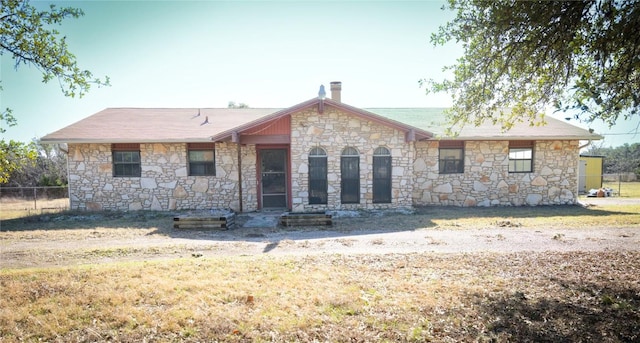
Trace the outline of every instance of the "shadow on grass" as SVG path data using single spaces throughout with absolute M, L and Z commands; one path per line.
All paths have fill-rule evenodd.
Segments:
M 440 207 L 423 207 L 417 208 L 417 213 L 430 216 L 433 219 L 454 219 L 477 218 L 490 218 L 494 217 L 513 218 L 527 218 L 550 217 L 602 216 L 621 215 L 629 214 L 634 215 L 638 214 L 631 210 L 627 211 L 623 210 L 608 210 L 595 207 L 587 208 L 576 205 L 557 205 L 555 206 L 543 206 L 531 207 L 527 206 L 513 207 L 484 207 L 464 208 L 448 206 Z
M 161 227 L 164 230 L 169 230 L 172 226 L 172 219 L 175 213 L 171 212 L 145 211 L 76 211 L 72 210 L 55 213 L 41 214 L 6 220 L 2 220 L 0 226 L 0 231 L 19 231 L 42 230 L 84 230 L 102 228 L 119 229 L 117 228 L 136 229 L 148 229 Z
M 497 295 L 479 300 L 478 304 L 486 318 L 488 334 L 494 338 L 517 342 L 640 342 L 640 289 L 624 289 L 613 286 L 602 286 L 591 283 L 569 282 L 553 279 L 550 281 L 559 283 L 566 291 L 556 297 L 548 295 L 540 299 L 530 301 L 525 293 L 519 292 L 509 295 Z
M 161 235 L 176 238 L 261 241 L 267 234 L 293 232 L 302 233 L 302 239 L 325 238 L 329 235 L 336 236 L 346 236 L 373 233 L 397 232 L 433 228 L 437 226 L 434 221 L 439 220 L 449 220 L 493 218 L 508 218 L 512 219 L 525 218 L 593 216 L 636 215 L 636 213 L 585 208 L 578 206 L 540 206 L 536 207 L 497 207 L 483 208 L 437 207 L 418 207 L 411 215 L 398 212 L 362 212 L 356 217 L 334 217 L 334 225 L 329 227 L 316 226 L 308 227 L 243 228 L 241 219 L 236 227 L 227 231 L 173 229 L 173 216 L 188 212 L 173 211 L 169 212 L 157 211 L 69 211 L 47 214 L 43 214 L 0 221 L 0 231 L 61 230 L 89 230 L 101 228 L 114 229 L 153 229 L 146 235 Z M 239 217 L 246 216 L 240 213 Z

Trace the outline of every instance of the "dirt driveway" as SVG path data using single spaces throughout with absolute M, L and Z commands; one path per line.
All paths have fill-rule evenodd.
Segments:
M 446 253 L 547 251 L 640 251 L 640 226 L 634 218 L 631 225 L 618 224 L 575 227 L 554 221 L 538 226 L 522 225 L 516 220 L 497 220 L 478 217 L 457 221 L 447 221 L 445 226 L 432 223 L 434 213 L 347 215 L 338 216 L 331 227 L 304 227 L 292 229 L 280 226 L 242 227 L 249 221 L 265 214 L 244 214 L 238 217 L 239 228 L 223 231 L 173 230 L 171 214 L 138 212 L 132 213 L 69 214 L 45 216 L 22 221 L 5 221 L 0 232 L 0 268 L 14 268 L 85 264 L 118 261 L 149 260 L 172 258 L 196 258 L 204 256 L 354 254 L 378 254 L 423 252 Z M 534 217 L 548 212 L 534 212 L 527 215 Z

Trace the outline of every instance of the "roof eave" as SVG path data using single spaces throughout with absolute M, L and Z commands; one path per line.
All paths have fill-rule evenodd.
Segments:
M 604 137 L 600 135 L 592 135 L 588 136 L 514 136 L 510 137 L 506 136 L 468 136 L 446 137 L 434 137 L 434 139 L 445 140 L 481 140 L 485 141 L 490 140 L 551 140 L 602 140 Z
M 212 142 L 208 136 L 203 138 L 190 138 L 168 139 L 110 139 L 58 139 L 54 138 L 52 139 L 48 139 L 44 138 L 40 139 L 40 143 L 51 144 L 57 144 L 61 143 L 74 144 L 103 144 L 126 143 L 203 143 L 207 143 Z

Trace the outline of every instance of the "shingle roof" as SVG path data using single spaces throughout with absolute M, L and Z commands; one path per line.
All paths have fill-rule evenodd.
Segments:
M 90 143 L 159 142 L 208 142 L 213 137 L 222 137 L 235 130 L 260 123 L 273 118 L 291 113 L 314 104 L 313 99 L 285 109 L 269 108 L 249 108 L 239 109 L 217 108 L 109 108 L 104 110 L 41 138 L 41 142 Z M 507 140 L 526 139 L 531 140 L 546 139 L 595 140 L 603 138 L 588 131 L 553 118 L 546 117 L 547 125 L 543 127 L 531 127 L 525 123 L 519 124 L 507 132 L 501 132 L 500 128 L 490 124 L 484 124 L 478 127 L 468 126 L 462 129 L 456 139 L 481 140 Z M 415 138 L 428 139 L 434 132 L 438 137 L 444 133 L 446 121 L 442 108 L 377 108 L 361 109 L 324 99 L 326 103 L 360 116 L 365 116 L 388 125 L 406 130 L 414 127 L 419 134 Z M 208 123 L 203 124 L 207 118 Z
M 532 126 L 528 123 L 518 123 L 510 130 L 503 132 L 500 127 L 486 122 L 477 127 L 471 124 L 464 126 L 455 139 L 466 140 L 546 140 L 554 139 L 571 140 L 600 140 L 602 136 L 581 128 L 545 115 L 546 125 L 539 127 Z M 447 139 L 453 138 L 444 136 L 447 125 L 447 119 L 444 113 L 445 108 L 369 108 L 368 111 L 423 129 L 429 130 L 435 134 L 436 138 Z
M 258 108 L 233 109 L 223 108 L 109 108 L 95 114 L 41 138 L 42 142 L 59 142 L 78 143 L 107 142 L 111 143 L 126 142 L 209 142 L 211 136 L 278 111 L 278 109 Z M 203 123 L 208 117 L 208 124 Z

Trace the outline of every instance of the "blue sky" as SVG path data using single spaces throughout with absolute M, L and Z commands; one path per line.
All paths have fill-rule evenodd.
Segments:
M 66 37 L 69 48 L 76 56 L 81 68 L 91 70 L 96 77 L 110 76 L 112 86 L 92 89 L 84 98 L 76 99 L 63 97 L 56 80 L 43 85 L 41 73 L 33 67 L 23 66 L 15 71 L 10 54 L 1 55 L 1 75 L 3 90 L 0 99 L 0 106 L 12 108 L 19 125 L 8 130 L 4 138 L 25 141 L 50 133 L 108 107 L 226 107 L 229 101 L 243 102 L 253 107 L 288 107 L 316 96 L 320 83 L 328 87 L 330 81 L 343 81 L 342 102 L 358 107 L 445 107 L 451 103 L 447 94 L 427 95 L 417 82 L 423 78 L 443 79 L 442 68 L 455 62 L 463 50 L 453 44 L 435 49 L 429 42 L 430 34 L 452 17 L 452 13 L 440 9 L 443 3 L 438 1 L 404 2 L 232 2 L 210 1 L 187 2 L 179 1 L 75 1 L 55 3 L 59 6 L 71 6 L 83 9 L 86 16 L 65 21 L 58 29 Z M 614 146 L 640 140 L 639 136 L 616 134 L 629 132 L 638 120 L 607 129 L 604 125 L 590 124 L 597 132 L 607 134 L 604 146 Z M 49 2 L 35 1 L 35 6 L 48 6 Z

